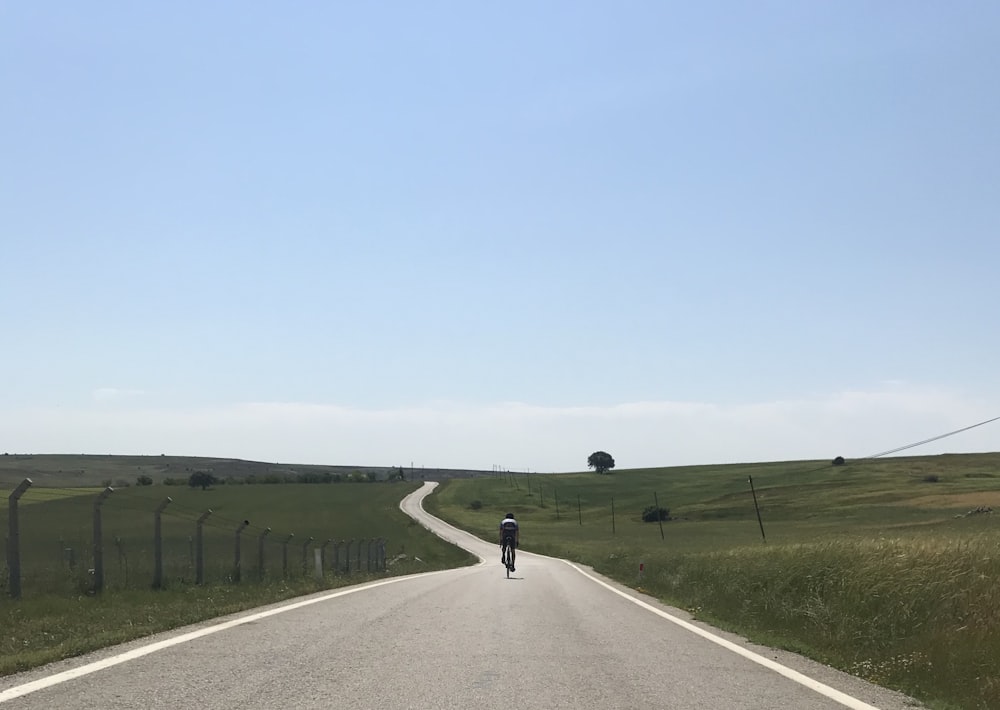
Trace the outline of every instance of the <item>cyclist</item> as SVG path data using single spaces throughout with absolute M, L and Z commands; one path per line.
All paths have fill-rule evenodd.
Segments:
M 519 543 L 519 526 L 512 513 L 508 512 L 505 517 L 501 522 L 499 527 L 501 551 L 501 561 L 504 562 L 504 550 L 510 548 L 511 571 L 514 571 L 514 564 L 516 555 L 515 551 Z

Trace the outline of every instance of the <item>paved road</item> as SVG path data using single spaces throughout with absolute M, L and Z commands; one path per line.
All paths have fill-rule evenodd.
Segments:
M 793 655 L 754 646 L 696 623 L 684 628 L 688 616 L 560 560 L 519 553 L 516 577 L 507 581 L 496 547 L 423 514 L 418 502 L 434 485 L 429 483 L 401 506 L 436 532 L 486 559 L 478 566 L 381 582 L 317 595 L 173 632 L 0 680 L 1 710 L 56 708 L 204 708 L 208 709 L 447 708 L 623 708 L 836 710 L 840 708 L 913 710 L 912 701 Z

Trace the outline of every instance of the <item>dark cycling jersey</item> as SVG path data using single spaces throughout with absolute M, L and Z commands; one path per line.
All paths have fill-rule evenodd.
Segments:
M 511 518 L 505 518 L 500 524 L 500 529 L 501 537 L 505 544 L 511 544 L 516 543 L 518 527 L 517 521 Z

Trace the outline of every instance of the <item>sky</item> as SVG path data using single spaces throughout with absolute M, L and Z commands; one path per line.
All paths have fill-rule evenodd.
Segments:
M 34 2 L 0 4 L 0 368 L 0 450 L 16 453 L 172 454 L 320 464 L 562 471 L 584 470 L 591 451 L 607 450 L 620 468 L 868 456 L 1000 416 L 998 301 L 1000 297 L 1000 5 L 994 2 L 794 2 L 789 2 L 241 3 Z M 1000 421 L 907 451 L 911 454 L 1000 451 Z

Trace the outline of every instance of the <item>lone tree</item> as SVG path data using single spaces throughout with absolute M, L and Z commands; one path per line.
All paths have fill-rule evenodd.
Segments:
M 612 456 L 606 452 L 602 451 L 596 451 L 589 456 L 587 460 L 587 467 L 594 468 L 597 473 L 602 474 L 606 474 L 611 469 L 615 467 L 615 462 Z
M 214 485 L 217 481 L 216 477 L 211 473 L 206 471 L 195 471 L 189 476 L 188 485 L 193 488 L 201 487 L 203 490 L 207 490 L 208 487 Z

